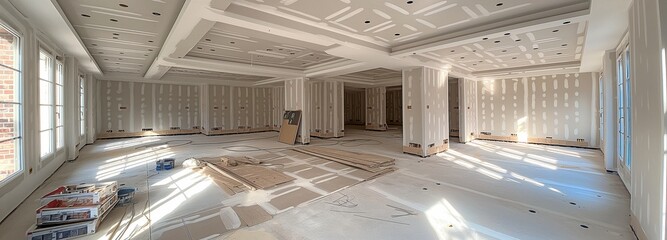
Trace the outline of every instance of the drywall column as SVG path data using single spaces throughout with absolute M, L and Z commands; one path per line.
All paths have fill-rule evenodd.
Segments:
M 344 123 L 343 114 L 343 82 L 333 81 L 311 81 L 309 85 L 311 110 L 310 117 L 310 135 L 324 138 L 339 137 L 343 136 Z
M 203 135 L 204 134 L 209 136 L 212 125 L 210 119 L 210 117 L 214 111 L 211 106 L 210 91 L 211 87 L 208 83 L 201 86 L 200 108 L 201 116 L 201 122 L 200 124 Z
M 465 123 L 460 125 L 459 139 L 461 143 L 466 143 L 471 141 L 475 139 L 476 134 L 478 134 L 477 125 L 477 83 L 475 80 L 467 79 L 459 79 L 459 96 L 460 112 L 459 119 L 461 123 Z
M 667 177 L 665 139 L 665 116 L 667 96 L 667 80 L 664 73 L 665 69 L 667 39 L 661 39 L 661 35 L 666 34 L 665 26 L 667 15 L 664 11 L 667 7 L 664 0 L 633 0 L 630 9 L 629 38 L 631 58 L 631 100 L 630 107 L 632 112 L 631 131 L 631 178 L 630 182 L 631 204 L 631 224 L 640 239 L 666 239 L 665 218 L 665 209 Z
M 90 73 L 86 77 L 86 89 L 85 93 L 86 103 L 86 113 L 86 144 L 91 144 L 95 141 L 97 136 L 96 125 L 96 120 L 98 109 L 96 104 L 98 95 L 97 93 L 96 95 L 97 81 Z
M 460 122 L 461 124 L 460 117 L 461 113 L 460 112 L 460 95 L 458 86 L 464 82 L 456 78 L 448 78 L 448 89 L 449 87 L 448 96 L 448 101 L 449 123 L 450 123 L 449 128 L 450 136 L 455 136 L 460 138 Z
M 403 152 L 425 157 L 447 150 L 449 146 L 448 97 L 447 71 L 425 67 L 416 68 L 403 70 Z
M 603 103 L 601 103 L 603 107 L 603 138 L 600 145 L 604 155 L 605 169 L 609 171 L 617 171 L 616 150 L 615 146 L 616 138 L 615 139 L 616 133 L 617 120 L 616 116 L 617 110 L 616 111 L 617 105 L 615 100 L 617 84 L 616 83 L 616 51 L 607 51 L 603 60 L 603 72 L 602 76 L 603 80 Z
M 297 136 L 297 142 L 304 144 L 310 143 L 309 122 L 310 121 L 309 116 L 309 90 L 306 85 L 308 78 L 299 77 L 299 78 L 285 80 L 285 111 L 302 111 L 301 118 L 301 123 L 299 128 L 299 132 Z
M 366 88 L 366 121 L 365 128 L 368 130 L 376 130 L 383 131 L 387 130 L 386 117 L 386 87 L 378 87 L 374 88 Z
M 65 116 L 64 121 L 65 145 L 67 156 L 66 160 L 73 160 L 77 158 L 79 154 L 80 126 L 79 114 L 80 109 L 79 102 L 80 97 L 79 92 L 79 78 L 78 61 L 72 57 L 66 57 L 65 62 L 64 97 L 65 101 L 64 106 Z

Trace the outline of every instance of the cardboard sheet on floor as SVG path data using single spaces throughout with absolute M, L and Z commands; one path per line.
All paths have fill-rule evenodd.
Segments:
M 242 225 L 249 227 L 265 222 L 272 219 L 272 215 L 265 211 L 261 206 L 257 205 L 253 205 L 249 206 L 240 206 L 232 207 L 242 222 Z
M 286 111 L 283 116 L 283 118 L 279 136 L 279 142 L 286 143 L 286 144 L 295 145 L 301 120 L 301 111 Z
M 290 192 L 274 198 L 268 202 L 277 209 L 281 211 L 291 207 L 294 207 L 302 203 L 310 201 L 321 196 L 321 195 L 310 190 L 303 188 L 299 188 L 298 190 Z
M 312 167 L 309 169 L 305 170 L 295 173 L 297 175 L 306 179 L 314 179 L 312 178 L 323 176 L 327 174 L 331 174 L 331 172 L 327 171 L 317 167 Z
M 210 179 L 219 187 L 226 193 L 230 195 L 234 195 L 234 194 L 250 190 L 244 184 L 229 177 L 223 175 L 208 167 L 204 167 L 201 171 L 202 174 L 206 176 Z
M 311 166 L 310 165 L 304 164 L 298 164 L 300 165 L 296 165 L 284 168 L 283 171 L 288 172 L 293 172 L 291 173 L 297 172 L 302 170 L 307 169 Z
M 336 170 L 341 170 L 345 169 L 350 168 L 349 166 L 336 162 L 329 162 L 329 163 L 324 165 L 324 167 L 330 168 Z
M 191 239 L 201 239 L 209 237 L 221 235 L 229 230 L 225 228 L 219 209 L 212 209 L 198 214 L 199 218 L 189 219 L 186 222 L 186 226 L 189 233 L 190 233 Z
M 359 182 L 358 180 L 357 180 L 342 176 L 336 176 L 335 178 L 331 179 L 315 184 L 315 187 L 321 189 L 330 193 L 335 191 L 355 184 Z

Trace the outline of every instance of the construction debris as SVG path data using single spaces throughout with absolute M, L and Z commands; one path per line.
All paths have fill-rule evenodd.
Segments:
M 242 183 L 246 187 L 252 190 L 264 189 L 295 180 L 296 179 L 283 173 L 263 166 L 257 165 L 259 163 L 248 157 L 220 157 L 218 158 L 201 158 L 200 161 L 205 162 L 208 167 L 219 173 Z
M 395 170 L 393 166 L 395 163 L 395 159 L 390 158 L 377 155 L 360 153 L 341 150 L 322 147 L 309 146 L 309 147 L 294 148 L 295 151 L 333 161 L 374 173 L 378 173 L 378 176 Z

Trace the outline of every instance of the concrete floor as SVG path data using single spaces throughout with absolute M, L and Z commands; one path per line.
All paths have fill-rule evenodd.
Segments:
M 334 148 L 363 151 L 396 158 L 398 171 L 371 181 L 361 183 L 289 210 L 277 213 L 272 220 L 252 227 L 231 231 L 207 221 L 206 214 L 217 213 L 223 206 L 262 200 L 261 192 L 237 195 L 232 199 L 209 180 L 179 166 L 185 158 L 226 155 L 260 155 L 268 153 L 254 148 L 269 148 L 269 152 L 278 153 L 288 146 L 277 142 L 277 132 L 207 137 L 202 135 L 158 137 L 112 140 L 102 140 L 84 148 L 78 160 L 64 165 L 8 217 L 0 225 L 0 239 L 23 239 L 26 231 L 35 221 L 36 199 L 59 185 L 112 180 L 139 188 L 133 204 L 115 208 L 103 223 L 98 233 L 85 239 L 106 239 L 114 235 L 121 239 L 220 239 L 518 239 L 634 239 L 629 223 L 629 195 L 617 175 L 605 172 L 600 151 L 596 150 L 484 141 L 476 141 L 466 144 L 453 143 L 449 151 L 427 159 L 401 154 L 401 131 L 370 132 L 348 127 L 342 141 L 313 139 L 312 145 L 327 145 Z M 154 160 L 162 157 L 175 157 L 179 167 L 170 171 L 155 172 Z M 177 237 L 172 230 L 196 222 L 202 231 L 187 230 Z

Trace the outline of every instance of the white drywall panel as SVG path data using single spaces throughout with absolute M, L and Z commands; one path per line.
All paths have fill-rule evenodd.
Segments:
M 667 39 L 661 39 L 661 34 L 665 34 L 665 26 L 659 24 L 665 22 L 665 7 L 665 1 L 659 0 L 634 0 L 631 5 L 629 35 L 631 58 L 631 121 L 631 170 L 630 191 L 632 196 L 631 201 L 631 210 L 641 226 L 637 231 L 643 230 L 646 235 L 647 239 L 665 239 L 665 188 L 665 139 L 665 126 L 663 125 L 665 117 L 665 77 L 661 73 L 665 63 L 665 48 Z
M 343 124 L 343 83 L 335 81 L 315 81 L 309 83 L 310 93 L 310 108 L 311 114 L 310 131 L 314 136 L 331 137 L 337 137 L 342 136 Z
M 424 123 L 422 113 L 422 97 L 423 91 L 422 84 L 423 72 L 422 68 L 415 68 L 403 70 L 403 87 L 402 85 L 403 97 L 403 146 L 415 146 L 414 144 L 422 146 L 424 145 L 424 140 L 423 136 L 424 128 Z
M 616 145 L 616 138 L 615 140 L 617 125 L 617 103 L 615 99 L 617 89 L 616 78 L 617 80 L 616 61 L 616 51 L 609 51 L 604 55 L 603 64 L 602 82 L 603 88 L 603 101 L 602 105 L 603 109 L 603 138 L 600 146 L 604 154 L 605 168 L 610 171 L 616 171 L 618 166 L 617 165 L 616 156 L 617 152 Z
M 253 119 L 252 117 L 253 109 L 253 89 L 249 87 L 232 87 L 231 89 L 232 95 L 231 93 L 232 100 L 231 98 L 232 119 L 232 129 L 242 129 L 251 128 Z
M 283 85 L 279 87 L 272 87 L 272 124 L 274 130 L 279 130 L 282 124 L 282 118 L 285 111 L 285 89 Z
M 102 114 L 101 120 L 103 124 L 100 130 L 104 132 L 108 131 L 119 132 L 120 130 L 125 131 L 130 131 L 130 95 L 131 97 L 130 88 L 130 83 L 126 82 L 110 81 L 101 81 L 100 88 L 101 86 L 101 97 L 100 99 L 101 103 L 100 110 Z
M 395 125 L 402 125 L 402 89 L 387 89 L 386 95 L 386 99 L 387 123 L 390 125 L 394 124 Z
M 133 132 L 142 131 L 142 129 L 153 129 L 154 127 L 153 123 L 154 105 L 154 85 L 150 83 L 133 83 L 133 95 L 134 105 L 132 108 L 133 128 L 128 130 Z
M 380 130 L 386 130 L 386 87 L 377 87 L 373 88 L 366 88 L 366 123 L 365 125 L 367 129 Z
M 213 85 L 209 85 L 208 89 L 209 103 L 209 130 L 213 129 L 216 130 L 227 130 L 232 128 L 231 119 L 231 86 Z
M 344 114 L 345 124 L 356 125 L 364 125 L 366 120 L 365 94 L 365 90 L 344 90 Z
M 254 91 L 254 124 L 253 128 L 263 128 L 270 129 L 273 124 L 272 115 L 272 100 L 273 102 L 272 93 L 273 92 L 272 88 L 255 88 Z
M 516 133 L 520 141 L 526 141 L 528 137 L 543 138 L 552 137 L 553 139 L 575 141 L 582 139 L 589 143 L 591 147 L 597 147 L 597 134 L 593 127 L 596 123 L 597 93 L 594 88 L 592 73 L 582 73 L 580 74 L 565 74 L 520 78 L 516 78 L 493 80 L 486 80 L 478 83 L 479 108 L 478 125 L 480 132 L 488 132 L 495 136 L 509 136 Z
M 468 79 L 461 79 L 460 82 L 464 83 L 459 85 L 460 92 L 462 96 L 462 102 L 460 102 L 460 115 L 461 113 L 460 119 L 465 123 L 461 125 L 462 129 L 460 131 L 460 142 L 467 142 L 471 141 L 475 139 L 475 134 L 479 132 L 478 127 L 477 111 L 478 105 L 477 90 L 478 82 L 474 80 Z
M 422 110 L 424 114 L 424 139 L 425 147 L 428 148 L 435 146 L 440 146 L 444 144 L 448 144 L 449 136 L 448 95 L 448 73 L 440 70 L 424 67 L 423 80 L 423 106 Z

